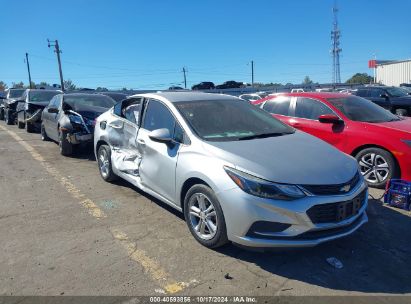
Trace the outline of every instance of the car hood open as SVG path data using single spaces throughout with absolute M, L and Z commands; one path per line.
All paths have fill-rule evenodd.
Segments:
M 215 156 L 235 165 L 237 169 L 242 170 L 261 178 L 269 181 L 282 183 L 304 185 L 327 185 L 344 183 L 352 179 L 358 170 L 358 165 L 355 159 L 341 152 L 324 141 L 302 132 L 297 131 L 293 134 L 274 137 L 241 141 L 219 142 L 205 142 L 204 145 L 206 150 Z

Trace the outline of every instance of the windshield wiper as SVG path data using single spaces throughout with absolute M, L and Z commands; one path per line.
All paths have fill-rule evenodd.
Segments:
M 272 133 L 266 133 L 258 134 L 247 136 L 241 137 L 237 139 L 240 140 L 248 140 L 260 138 L 265 138 L 272 137 L 281 136 L 289 134 L 293 134 L 295 132 L 274 132 Z

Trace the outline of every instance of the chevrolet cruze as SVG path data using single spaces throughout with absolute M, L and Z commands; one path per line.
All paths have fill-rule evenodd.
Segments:
M 225 95 L 187 92 L 165 92 L 161 93 L 135 95 L 118 103 L 111 109 L 98 117 L 95 128 L 94 147 L 101 176 L 106 182 L 121 177 L 149 194 L 183 212 L 189 229 L 196 240 L 205 246 L 212 248 L 219 247 L 230 241 L 247 246 L 258 247 L 294 247 L 311 246 L 351 234 L 367 221 L 366 211 L 368 192 L 367 186 L 359 171 L 356 160 L 317 138 L 297 130 L 272 117 L 266 112 L 235 97 Z

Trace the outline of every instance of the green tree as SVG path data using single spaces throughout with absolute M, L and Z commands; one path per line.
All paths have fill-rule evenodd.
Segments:
M 304 81 L 303 79 L 303 84 L 306 85 L 313 84 L 313 82 L 310 78 L 309 76 L 305 76 Z
M 104 87 L 98 87 L 97 86 L 96 91 L 103 92 L 108 91 L 108 89 Z
M 38 86 L 48 87 L 52 86 L 50 84 L 44 81 L 43 81 L 39 83 Z
M 346 83 L 351 84 L 368 84 L 373 82 L 373 77 L 369 75 L 366 73 L 356 73 L 356 74 L 346 81 Z
M 12 85 L 13 88 L 24 88 L 24 83 L 21 81 L 17 83 L 13 82 Z
M 76 89 L 76 85 L 71 81 L 73 80 L 68 79 L 64 81 L 64 86 L 65 90 L 74 90 Z
M 8 88 L 6 83 L 2 81 L 0 81 L 0 91 L 3 91 L 7 89 Z

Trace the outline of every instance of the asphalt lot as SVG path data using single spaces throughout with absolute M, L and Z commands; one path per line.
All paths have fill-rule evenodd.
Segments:
M 106 183 L 100 177 L 91 149 L 70 158 L 60 156 L 57 144 L 50 142 L 42 142 L 39 134 L 29 134 L 15 126 L 7 126 L 0 121 L 0 241 L 2 245 L 0 280 L 0 295 L 160 295 L 164 294 L 185 295 L 330 295 L 411 294 L 411 213 L 386 207 L 380 201 L 370 200 L 368 212 L 370 222 L 350 237 L 312 248 L 286 251 L 254 252 L 231 245 L 215 251 L 204 248 L 193 239 L 181 215 L 160 202 L 142 193 L 126 182 Z M 337 257 L 345 266 L 339 270 L 326 263 L 327 257 Z M 372 196 L 381 196 L 381 191 L 371 190 Z

